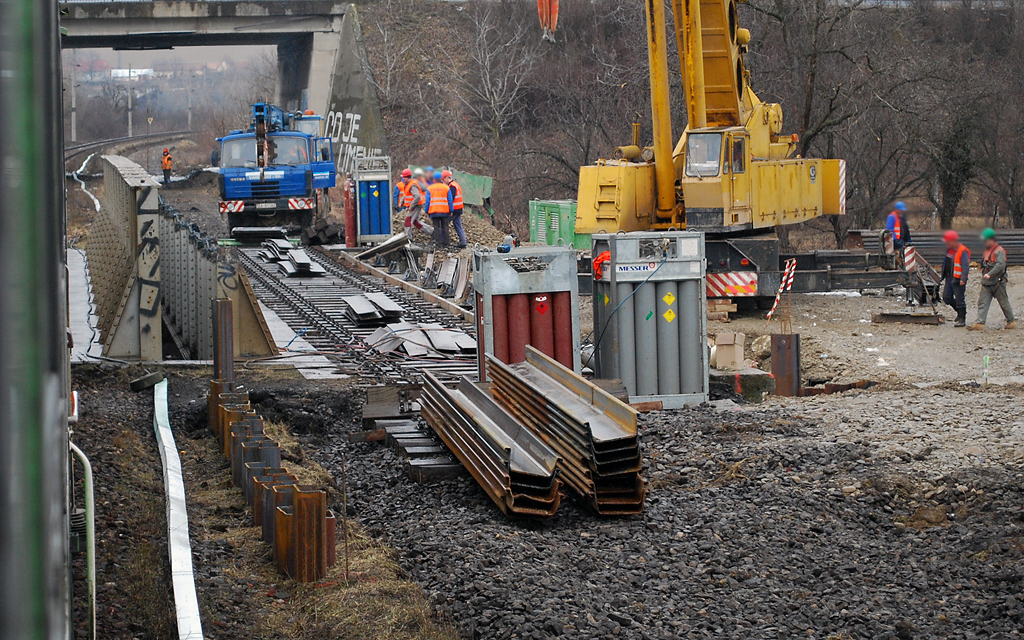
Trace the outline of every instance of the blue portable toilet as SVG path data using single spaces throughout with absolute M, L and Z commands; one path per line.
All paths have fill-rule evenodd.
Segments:
M 357 244 L 362 245 L 382 242 L 392 237 L 392 203 L 391 196 L 392 182 L 390 157 L 363 157 L 355 159 L 352 175 L 356 191 Z

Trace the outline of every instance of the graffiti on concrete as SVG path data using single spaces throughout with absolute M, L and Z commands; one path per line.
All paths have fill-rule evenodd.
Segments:
M 327 116 L 325 124 L 326 135 L 332 139 L 336 155 L 336 162 L 339 172 L 344 173 L 351 171 L 355 158 L 377 156 L 382 154 L 382 150 L 378 147 L 370 147 L 360 142 L 360 134 L 362 115 L 357 112 L 346 112 L 330 111 Z

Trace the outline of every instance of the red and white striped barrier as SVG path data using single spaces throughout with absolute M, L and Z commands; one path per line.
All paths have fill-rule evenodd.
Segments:
M 758 275 L 753 271 L 746 271 L 742 272 L 716 273 L 708 273 L 706 277 L 706 292 L 708 298 L 753 297 L 757 295 Z
M 313 209 L 313 198 L 288 198 L 288 206 L 290 210 L 296 210 Z
M 220 210 L 220 213 L 237 213 L 243 211 L 244 207 L 244 201 L 240 200 L 233 201 L 221 201 L 219 206 Z
M 771 320 L 778 306 L 784 292 L 791 290 L 793 283 L 797 264 L 795 259 L 788 259 L 786 264 L 781 281 L 780 287 L 772 308 L 767 315 L 767 319 Z
M 912 272 L 916 270 L 917 252 L 914 247 L 905 247 L 904 252 L 904 260 L 905 270 L 908 272 Z

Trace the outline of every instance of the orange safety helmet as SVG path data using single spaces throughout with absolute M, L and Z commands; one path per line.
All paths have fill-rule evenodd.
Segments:
M 304 115 L 315 115 L 315 114 L 314 110 L 310 109 L 306 109 L 304 112 Z
M 443 170 L 441 173 L 442 179 L 449 178 L 453 176 L 452 172 L 449 170 Z
M 165 154 L 165 155 L 169 153 L 169 150 L 166 148 L 163 149 L 163 154 Z

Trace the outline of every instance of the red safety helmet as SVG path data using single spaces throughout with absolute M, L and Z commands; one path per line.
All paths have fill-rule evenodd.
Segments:
M 407 168 L 402 171 L 401 176 L 404 177 L 411 177 L 412 175 L 412 171 Z
M 946 242 L 950 242 L 959 241 L 960 238 L 958 233 L 956 231 L 951 230 L 944 232 L 943 239 Z
M 163 149 L 163 154 L 168 154 L 169 152 L 170 151 L 166 148 Z
M 453 174 L 452 173 L 451 171 L 447 170 L 443 170 L 441 173 L 442 179 L 451 178 Z

